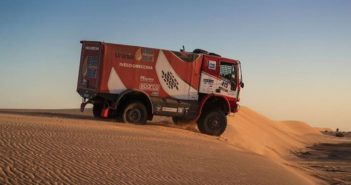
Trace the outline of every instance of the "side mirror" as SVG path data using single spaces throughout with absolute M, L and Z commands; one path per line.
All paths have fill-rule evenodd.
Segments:
M 244 82 L 240 82 L 240 84 L 241 88 L 244 88 Z

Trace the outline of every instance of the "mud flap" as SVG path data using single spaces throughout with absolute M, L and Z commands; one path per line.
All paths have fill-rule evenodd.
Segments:
M 108 118 L 109 114 L 109 108 L 103 108 L 103 110 L 101 112 L 101 117 L 106 118 Z
M 80 111 L 83 112 L 85 108 L 85 107 L 88 103 L 89 102 L 84 102 L 82 103 L 81 103 L 80 107 Z

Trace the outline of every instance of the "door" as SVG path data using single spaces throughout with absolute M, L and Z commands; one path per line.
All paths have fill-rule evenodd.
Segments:
M 208 94 L 217 93 L 218 86 L 220 79 L 219 73 L 220 71 L 220 64 L 219 59 L 218 57 L 210 56 L 204 56 L 203 62 L 202 64 L 200 81 L 199 92 L 201 93 Z
M 238 66 L 234 61 L 217 57 L 207 56 L 204 59 L 201 74 L 200 88 L 199 92 L 201 93 L 210 94 L 215 93 L 213 94 L 218 94 L 229 97 L 236 98 L 238 93 L 237 94 L 238 88 Z
M 219 75 L 220 77 L 218 85 L 218 89 L 220 89 L 216 92 L 225 96 L 236 98 L 237 94 L 238 87 L 237 82 L 238 84 L 238 67 L 235 63 L 228 61 L 222 61 L 224 60 L 220 61 L 220 68 Z

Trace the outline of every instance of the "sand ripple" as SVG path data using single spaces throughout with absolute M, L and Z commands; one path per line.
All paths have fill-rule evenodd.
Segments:
M 283 167 L 263 157 L 253 154 L 239 151 L 217 138 L 179 129 L 152 125 L 140 126 L 100 121 L 70 119 L 51 117 L 52 118 L 18 115 L 0 114 L 0 184 L 202 184 L 304 184 L 309 183 L 304 179 L 290 172 Z

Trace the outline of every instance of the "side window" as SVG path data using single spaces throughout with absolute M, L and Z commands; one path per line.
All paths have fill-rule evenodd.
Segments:
M 231 85 L 231 90 L 235 90 L 236 88 L 236 69 L 235 65 L 231 63 L 221 62 L 220 67 L 220 76 L 228 81 L 230 81 Z
M 232 74 L 235 74 L 233 73 L 234 65 L 229 63 L 221 62 L 220 69 L 220 76 L 228 80 L 232 80 Z

